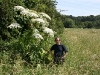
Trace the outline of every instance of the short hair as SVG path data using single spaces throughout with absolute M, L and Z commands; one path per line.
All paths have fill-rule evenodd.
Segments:
M 55 41 L 59 38 L 60 41 L 60 39 L 58 36 L 57 38 L 56 36 Z

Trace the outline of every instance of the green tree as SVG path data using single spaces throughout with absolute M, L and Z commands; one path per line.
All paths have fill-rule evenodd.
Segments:
M 100 28 L 100 20 L 97 20 L 96 23 L 95 27 L 98 29 Z
M 23 0 L 1 0 L 0 3 L 0 37 L 4 40 L 11 38 L 10 32 L 12 31 L 6 27 L 11 24 L 11 23 L 15 21 L 14 18 L 14 14 L 13 10 L 15 5 L 24 5 L 23 2 Z
M 12 23 L 10 22 L 13 22 L 13 11 L 12 0 L 7 1 L 9 0 L 2 0 L 0 4 L 0 33 L 1 37 L 3 40 L 8 39 L 9 36 L 10 38 L 10 33 L 8 31 L 7 26 Z
M 37 0 L 25 0 L 23 1 L 26 7 L 30 9 L 34 8 L 37 2 Z
M 71 15 L 70 16 L 66 16 L 66 18 L 69 18 L 75 21 L 75 23 L 76 27 L 81 28 L 79 27 L 83 28 L 81 27 L 86 28 L 100 28 L 99 24 L 100 26 L 100 21 L 99 23 L 100 19 L 100 15 L 94 16 L 95 15 L 85 16 L 81 16 L 75 17 Z
M 75 23 L 72 19 L 68 18 L 66 18 L 64 24 L 65 27 L 68 28 L 74 28 L 75 27 Z
M 87 28 L 93 28 L 93 23 L 92 22 L 88 22 Z

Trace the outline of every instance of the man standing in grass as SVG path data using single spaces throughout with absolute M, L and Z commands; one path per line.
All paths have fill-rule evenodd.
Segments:
M 61 42 L 60 38 L 55 38 L 55 40 L 56 44 L 55 44 L 51 47 L 50 52 L 54 60 L 54 63 L 58 64 L 62 64 L 64 60 L 64 59 L 68 53 L 68 51 L 65 46 L 61 44 Z M 54 53 L 52 53 L 52 50 L 54 50 Z

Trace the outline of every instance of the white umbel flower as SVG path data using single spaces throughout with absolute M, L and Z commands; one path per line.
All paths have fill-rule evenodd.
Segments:
M 21 11 L 25 10 L 25 8 L 21 6 L 14 6 L 14 10 L 17 11 Z
M 32 22 L 36 22 L 40 23 L 45 24 L 45 21 L 44 20 L 40 18 L 35 18 L 37 19 L 31 19 Z
M 39 33 L 40 32 L 36 29 L 35 28 L 33 32 L 35 33 Z
M 37 18 L 38 16 L 38 14 L 34 12 L 29 10 L 30 9 L 26 9 L 22 11 L 21 10 L 21 14 L 26 16 L 29 17 L 33 17 Z
M 9 25 L 8 28 L 12 29 L 15 28 L 23 28 L 17 23 L 13 23 Z
M 29 12 L 27 15 L 30 17 L 36 17 L 37 19 L 38 15 L 37 14 L 33 12 Z
M 35 18 L 39 17 L 36 11 L 30 10 L 29 11 L 29 15 L 28 13 L 29 17 L 37 17 Z
M 26 9 L 22 11 L 21 12 L 22 15 L 26 15 L 28 17 L 33 17 L 37 18 L 38 16 L 38 14 L 33 11 L 28 10 L 30 9 Z
M 33 36 L 38 39 L 43 39 L 42 35 L 41 35 L 38 33 L 34 33 Z
M 24 10 L 19 13 L 22 15 L 27 15 L 29 13 L 27 9 Z
M 41 12 L 40 14 L 39 12 L 39 15 L 47 18 L 50 20 L 51 20 L 50 16 L 45 13 Z
M 54 33 L 52 29 L 45 27 L 43 31 L 43 32 L 48 34 L 49 36 L 54 37 Z

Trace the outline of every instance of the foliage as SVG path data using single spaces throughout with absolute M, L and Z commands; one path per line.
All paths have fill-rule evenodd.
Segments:
M 75 28 L 75 23 L 72 19 L 66 18 L 64 22 L 65 22 L 64 25 L 65 28 Z
M 65 28 L 66 26 L 66 25 L 68 22 L 67 23 L 68 19 L 67 21 L 68 18 L 73 20 L 75 23 L 75 27 L 80 28 L 96 28 L 96 29 L 100 28 L 100 15 L 94 16 L 95 15 L 85 16 L 80 16 L 76 17 L 72 16 L 73 15 L 67 16 L 65 14 L 64 18 L 67 19 L 63 21 Z M 72 27 L 71 27 L 69 28 L 74 28 Z M 62 18 L 63 20 L 63 17 Z M 71 25 L 71 24 L 70 23 L 70 25 Z
M 4 40 L 9 44 L 6 45 L 8 51 L 9 49 L 10 53 L 9 52 L 7 53 L 11 55 L 10 56 L 13 63 L 15 59 L 16 61 L 16 55 L 19 54 L 20 54 L 21 58 L 27 62 L 33 64 L 34 62 L 36 66 L 36 63 L 49 63 L 51 59 L 52 58 L 48 55 L 48 51 L 50 47 L 52 42 L 49 40 L 55 39 L 53 38 L 55 33 L 62 33 L 64 27 L 60 17 L 60 13 L 58 13 L 55 7 L 56 3 L 56 1 L 48 0 L 47 1 L 43 0 L 39 1 L 41 0 L 36 1 L 38 0 L 11 0 L 8 2 L 4 0 L 2 2 L 1 0 L 0 8 L 2 16 L 1 14 L 0 17 L 1 22 L 0 27 L 1 25 L 0 30 L 1 34 L 0 35 L 1 39 Z M 5 48 L 5 46 L 2 45 L 2 46 L 1 50 L 3 47 Z M 8 42 L 6 41 L 7 39 L 10 41 Z M 7 10 L 4 9 L 7 8 Z M 47 15 L 48 13 L 49 15 Z M 50 17 L 48 16 L 50 15 Z M 5 51 L 5 49 L 3 50 Z M 7 7 L 8 6 L 10 7 Z M 25 7 L 27 8 L 24 8 Z M 56 31 L 53 31 L 54 30 Z
M 49 27 L 54 30 L 59 34 L 63 32 L 64 28 L 64 24 L 63 24 L 60 12 L 58 12 L 56 8 L 57 2 L 56 0 L 38 0 L 36 3 L 35 7 L 33 9 L 40 12 L 44 12 L 48 14 L 51 18 L 50 25 Z
M 0 3 L 0 35 L 3 40 L 4 40 L 10 37 L 9 31 L 8 31 L 6 27 L 8 26 L 6 25 L 9 25 L 13 20 L 13 14 L 12 16 L 13 13 L 12 8 L 13 10 L 12 6 L 13 7 L 11 3 L 11 0 L 10 1 L 6 0 L 8 1 L 4 0 L 2 0 Z
M 24 0 L 23 3 L 24 3 L 26 7 L 30 9 L 35 7 L 37 1 L 35 0 Z
M 25 9 L 24 7 L 20 6 L 16 6 L 14 7 L 15 15 L 14 17 L 16 21 L 17 22 L 13 23 L 7 27 L 8 29 L 15 30 L 17 29 L 19 33 L 19 34 L 14 33 L 17 34 L 15 35 L 13 34 L 14 32 L 12 34 L 12 36 L 16 36 L 17 39 L 16 42 L 12 43 L 11 45 L 13 48 L 14 49 L 10 48 L 11 51 L 12 49 L 12 53 L 16 55 L 16 54 L 20 54 L 21 56 L 26 62 L 34 64 L 33 63 L 36 65 L 38 63 L 45 62 L 43 63 L 48 63 L 50 61 L 50 57 L 48 55 L 48 50 L 46 52 L 46 49 L 48 49 L 50 43 L 49 39 L 50 40 L 52 40 L 52 37 L 53 39 L 55 33 L 54 32 L 52 29 L 48 28 L 49 24 L 49 21 L 52 19 L 45 13 L 41 12 L 37 12 L 33 10 Z M 47 56 L 49 57 L 44 57 Z
M 11 33 L 8 33 L 12 31 L 8 29 L 7 30 L 7 26 L 11 24 L 13 21 L 14 23 L 14 19 L 13 16 L 14 16 L 13 12 L 14 14 L 13 9 L 14 5 L 23 5 L 22 0 L 2 0 L 0 3 L 0 36 L 3 40 L 7 40 L 8 38 L 8 40 L 13 36 L 9 34 Z
M 54 30 L 59 33 L 62 33 L 64 28 L 64 26 L 62 22 L 60 13 L 58 11 L 57 13 L 56 6 L 57 2 L 52 0 L 45 0 L 47 1 L 43 0 L 9 0 L 9 2 L 8 2 L 5 0 L 1 0 L 0 5 L 0 10 L 1 12 L 0 13 L 3 15 L 0 15 L 0 22 L 1 20 L 0 25 L 0 35 L 1 39 L 5 40 L 10 39 L 16 37 L 12 35 L 14 33 L 8 33 L 10 32 L 14 32 L 12 31 L 14 30 L 8 29 L 7 30 L 7 26 L 14 22 L 15 22 L 15 21 L 17 17 L 15 17 L 15 13 L 13 11 L 13 7 L 16 6 L 22 6 L 32 10 L 34 10 L 38 12 L 43 12 L 47 14 L 51 17 L 52 20 L 50 22 L 51 25 L 48 27 Z M 28 28 L 27 26 L 28 25 L 24 26 L 23 30 L 21 30 L 19 31 L 23 31 L 22 32 Z M 16 29 L 16 31 L 13 31 L 16 33 L 17 33 L 19 30 Z M 21 22 L 20 20 L 19 18 L 19 22 Z M 24 23 L 23 23 L 21 24 L 26 24 Z M 8 21 L 7 19 L 8 17 Z M 8 10 L 5 10 L 6 9 Z

